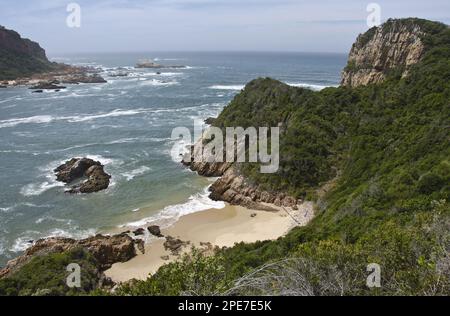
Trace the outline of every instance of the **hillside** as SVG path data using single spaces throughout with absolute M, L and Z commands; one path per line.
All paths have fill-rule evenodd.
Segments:
M 266 190 L 287 192 L 296 197 L 311 199 L 316 202 L 316 218 L 307 226 L 294 229 L 287 236 L 276 241 L 240 245 L 219 251 L 216 256 L 207 258 L 197 254 L 178 263 L 167 265 L 146 281 L 123 286 L 117 294 L 149 295 L 194 293 L 198 294 L 351 295 L 448 295 L 450 287 L 450 160 L 450 30 L 445 24 L 415 19 L 391 20 L 378 29 L 372 29 L 359 37 L 350 56 L 360 56 L 367 48 L 361 44 L 362 39 L 370 40 L 374 34 L 390 33 L 389 38 L 403 38 L 420 29 L 420 41 L 424 44 L 419 58 L 409 64 L 405 74 L 404 56 L 398 59 L 376 54 L 379 64 L 389 65 L 379 81 L 364 80 L 353 89 L 351 84 L 316 92 L 288 86 L 270 78 L 254 80 L 226 107 L 214 124 L 219 127 L 232 126 L 277 126 L 281 121 L 283 128 L 280 143 L 281 166 L 277 174 L 260 174 L 258 164 L 234 166 L 249 182 Z M 382 274 L 381 288 L 366 287 L 367 267 L 370 263 L 380 264 Z M 380 46 L 390 49 L 391 40 Z M 323 190 L 325 182 L 329 188 Z
M 8 80 L 32 75 L 33 74 L 51 70 L 54 65 L 47 59 L 45 51 L 39 44 L 28 39 L 24 39 L 16 32 L 0 26 L 0 80 Z

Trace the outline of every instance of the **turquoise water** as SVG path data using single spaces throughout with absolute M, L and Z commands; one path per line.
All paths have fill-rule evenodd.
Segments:
M 172 129 L 178 126 L 193 128 L 193 120 L 216 116 L 247 82 L 255 78 L 269 76 L 290 84 L 315 89 L 338 84 L 346 59 L 345 55 L 329 54 L 268 53 L 142 53 L 65 56 L 52 56 L 52 60 L 68 63 L 101 67 L 108 84 L 92 84 L 70 85 L 63 91 L 32 94 L 30 90 L 21 87 L 0 89 L 0 185 L 0 265 L 19 254 L 38 238 L 50 236 L 84 237 L 102 231 L 107 231 L 128 223 L 136 225 L 154 221 L 168 223 L 181 215 L 213 207 L 221 208 L 223 203 L 209 201 L 205 189 L 211 182 L 183 168 L 178 161 L 179 157 L 171 153 L 172 146 L 179 144 L 170 139 Z M 100 160 L 112 176 L 112 184 L 107 190 L 89 195 L 66 195 L 62 184 L 56 182 L 51 170 L 67 159 L 86 156 Z M 150 69 L 133 69 L 134 64 L 142 58 L 155 58 L 159 63 L 187 65 L 186 69 L 163 69 L 160 76 Z M 125 66 L 130 75 L 126 77 L 113 77 L 109 75 Z

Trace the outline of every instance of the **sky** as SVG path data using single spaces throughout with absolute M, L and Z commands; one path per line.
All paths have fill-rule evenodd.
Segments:
M 71 0 L 0 0 L 0 25 L 18 31 L 22 36 L 39 42 L 48 54 L 67 53 L 169 51 L 287 51 L 310 52 L 348 52 L 357 35 L 367 30 L 368 4 L 374 2 L 381 8 L 380 15 L 382 21 L 395 17 L 418 17 L 450 23 L 450 0 L 398 0 L 394 1 L 328 0 Z M 69 14 L 66 7 L 71 3 L 77 3 L 81 9 L 80 27 L 68 27 L 66 21 Z

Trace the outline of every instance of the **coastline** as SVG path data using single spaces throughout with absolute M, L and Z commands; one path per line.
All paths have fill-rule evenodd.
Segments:
M 295 210 L 287 207 L 284 211 L 281 207 L 277 212 L 260 211 L 249 209 L 244 207 L 227 204 L 224 209 L 211 209 L 190 214 L 183 216 L 171 226 L 161 229 L 161 233 L 165 236 L 171 236 L 179 239 L 186 243 L 179 255 L 174 255 L 164 247 L 165 238 L 153 238 L 145 243 L 145 253 L 138 252 L 137 256 L 127 262 L 114 264 L 111 268 L 105 271 L 105 275 L 118 283 L 136 279 L 145 280 L 149 275 L 154 273 L 163 265 L 178 260 L 181 254 L 188 252 L 192 246 L 208 251 L 216 247 L 232 247 L 235 243 L 244 242 L 249 243 L 258 241 L 273 240 L 283 236 L 296 226 L 305 225 L 313 218 L 313 203 L 305 202 Z

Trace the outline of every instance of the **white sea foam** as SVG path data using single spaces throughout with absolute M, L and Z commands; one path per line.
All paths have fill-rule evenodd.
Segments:
M 65 184 L 56 182 L 53 183 L 46 181 L 42 183 L 33 183 L 26 185 L 25 186 L 21 188 L 20 193 L 24 196 L 36 196 L 41 194 L 51 189 L 57 187 L 61 187 Z
M 163 221 L 163 222 L 171 224 L 178 220 L 181 217 L 185 215 L 202 211 L 209 209 L 221 209 L 225 207 L 225 203 L 220 201 L 214 201 L 209 198 L 209 187 L 206 187 L 202 192 L 191 196 L 187 202 L 185 203 L 168 206 L 155 215 L 141 220 L 121 225 L 121 227 L 140 227 L 150 223 L 155 223 Z
M 244 89 L 245 85 L 215 85 L 208 88 L 211 88 L 209 89 L 222 90 L 240 90 Z
M 42 217 L 41 217 L 36 220 L 35 222 L 36 224 L 40 224 L 44 222 L 51 222 L 64 223 L 67 225 L 72 225 L 72 222 L 74 222 L 70 219 L 62 219 L 47 215 Z
M 35 237 L 39 235 L 39 232 L 35 231 L 28 231 L 24 233 L 20 237 L 16 238 L 13 244 L 10 248 L 9 251 L 14 252 L 20 252 L 24 251 L 28 248 L 33 245 L 33 240 L 35 240 Z
M 12 207 L 0 207 L 0 211 L 3 212 L 7 213 L 7 212 L 11 211 L 14 207 L 10 206 Z
M 130 212 L 139 212 L 140 210 L 140 208 L 135 208 L 137 209 L 134 209 Z
M 176 81 L 164 81 L 153 79 L 151 80 L 147 80 L 142 82 L 141 85 L 144 86 L 168 86 L 180 84 Z
M 114 117 L 126 116 L 130 116 L 142 113 L 143 109 L 129 110 L 125 110 L 117 109 L 110 112 L 91 115 L 79 116 L 72 117 L 67 119 L 70 122 L 81 122 L 93 120 L 101 118 Z
M 45 233 L 42 233 L 38 231 L 27 231 L 23 233 L 20 237 L 16 238 L 13 244 L 8 251 L 15 252 L 22 252 L 29 248 L 29 247 L 33 245 L 33 241 L 37 240 L 41 238 L 60 237 L 79 239 L 87 238 L 87 237 L 95 235 L 96 231 L 95 229 L 83 230 L 78 230 L 78 227 L 74 227 L 70 231 L 58 228 L 53 229 Z
M 49 123 L 56 119 L 54 118 L 56 117 L 49 115 L 37 115 L 39 116 L 35 116 L 23 118 L 16 118 L 5 120 L 0 120 L 0 128 L 8 127 L 12 127 L 21 124 L 27 124 L 34 123 L 36 124 Z
M 150 167 L 144 166 L 142 166 L 129 172 L 126 172 L 122 174 L 126 179 L 128 181 L 132 180 L 133 179 L 138 176 L 142 175 L 152 170 Z
M 324 89 L 328 87 L 335 87 L 337 86 L 332 86 L 320 85 L 304 83 L 285 83 L 287 84 L 294 87 L 300 87 L 310 89 L 315 91 L 319 91 Z

